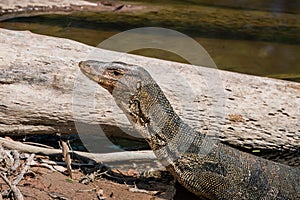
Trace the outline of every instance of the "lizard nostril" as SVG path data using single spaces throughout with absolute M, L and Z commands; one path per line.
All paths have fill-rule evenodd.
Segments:
M 87 66 L 88 68 L 89 65 L 85 63 L 87 62 L 83 61 L 80 61 L 79 63 L 79 67 L 82 67 Z

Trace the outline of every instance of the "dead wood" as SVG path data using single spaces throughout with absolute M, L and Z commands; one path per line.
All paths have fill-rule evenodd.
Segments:
M 84 159 L 93 160 L 96 162 L 103 163 L 135 160 L 155 160 L 156 158 L 153 152 L 151 151 L 127 151 L 123 152 L 105 153 L 102 154 L 98 153 L 92 153 L 76 151 L 73 151 L 74 154 Z M 0 145 L 8 149 L 12 149 L 17 150 L 22 152 L 31 153 L 37 154 L 48 155 L 48 156 L 61 154 L 62 151 L 58 149 L 51 149 L 40 147 L 33 146 L 25 144 L 11 140 L 3 138 L 0 137 Z
M 63 161 L 65 161 L 67 168 L 68 173 L 72 179 L 72 171 L 71 162 L 72 162 L 71 158 L 70 151 L 69 147 L 66 142 L 62 141 L 61 142 L 62 149 Z
M 24 175 L 29 169 L 34 158 L 35 154 L 31 154 L 27 160 L 25 165 L 20 173 L 17 177 L 13 182 L 13 183 L 11 184 L 16 185 L 23 179 Z
M 9 187 L 13 193 L 14 198 L 17 200 L 22 200 L 24 199 L 23 196 L 20 191 L 14 183 L 13 185 L 10 181 L 2 171 L 0 174 L 0 176 L 3 180 Z
M 19 156 L 20 156 L 18 152 L 19 151 L 13 150 L 11 152 L 12 156 L 13 154 L 14 163 L 12 167 L 11 168 L 12 171 L 14 171 L 19 167 L 20 163 L 20 161 Z
M 8 186 L 13 195 L 14 199 L 19 200 L 23 200 L 23 196 L 19 189 L 17 187 L 18 183 L 22 180 L 25 173 L 27 172 L 34 157 L 33 153 L 27 160 L 27 162 L 19 173 L 17 177 L 14 178 L 14 181 L 10 181 L 9 175 L 11 177 L 12 175 L 16 173 L 19 168 L 20 164 L 20 154 L 15 150 L 5 150 L 0 144 L 0 155 L 1 153 L 0 161 L 1 165 L 5 165 L 5 168 L 1 168 L 0 176 L 3 180 Z M 9 194 L 9 193 L 10 192 L 6 193 Z M 2 193 L 1 196 L 2 198 Z
M 177 113 L 189 124 L 201 133 L 216 134 L 222 140 L 235 146 L 251 149 L 285 150 L 294 151 L 299 149 L 300 140 L 299 123 L 300 113 L 298 109 L 300 102 L 299 90 L 300 84 L 296 83 L 228 72 L 201 67 L 194 67 L 190 65 L 131 55 L 124 55 L 120 53 L 95 48 L 68 40 L 34 34 L 24 31 L 20 32 L 0 29 L 0 38 L 6 38 L 0 44 L 0 56 L 3 60 L 0 73 L 0 91 L 1 95 L 0 112 L 0 135 L 14 135 L 70 133 L 78 133 L 91 138 L 95 135 L 125 137 L 138 140 L 142 139 L 132 128 L 122 112 L 113 104 L 111 96 L 96 84 L 92 84 L 78 72 L 78 62 L 89 57 L 88 52 L 97 52 L 97 59 L 105 61 L 115 60 L 117 57 L 121 61 L 132 64 L 136 64 L 146 68 L 162 88 Z M 225 93 L 223 101 L 224 106 L 219 109 L 211 106 L 217 98 L 206 85 L 220 85 L 221 93 Z M 165 76 L 168 69 L 176 70 L 177 76 Z M 221 111 L 221 117 L 217 114 Z

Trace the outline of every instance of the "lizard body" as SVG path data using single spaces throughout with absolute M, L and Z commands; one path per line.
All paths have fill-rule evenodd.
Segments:
M 300 198 L 300 170 L 264 159 L 238 150 L 221 143 L 211 144 L 213 145 L 210 151 L 206 152 L 203 143 L 205 136 L 188 125 L 176 114 L 168 100 L 158 85 L 146 70 L 138 66 L 117 62 L 109 63 L 89 60 L 80 62 L 79 66 L 82 72 L 88 77 L 106 89 L 112 94 L 116 103 L 123 111 L 133 126 L 145 139 L 149 144 L 160 162 L 164 164 L 166 168 L 182 185 L 202 199 L 238 199 L 264 199 L 268 200 L 275 199 L 296 199 Z

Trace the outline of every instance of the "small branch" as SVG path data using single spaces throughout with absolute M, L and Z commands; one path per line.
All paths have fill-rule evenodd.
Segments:
M 43 163 L 50 165 L 55 165 L 66 166 L 66 163 L 65 162 L 55 161 L 43 159 L 38 160 L 40 161 L 38 162 Z M 94 167 L 95 165 L 96 164 L 88 163 L 80 163 L 72 162 L 71 165 L 75 167 Z
M 10 151 L 4 151 L 5 154 L 7 158 L 6 160 L 7 162 L 7 166 L 8 164 L 9 168 L 11 168 L 14 162 L 14 160 L 11 154 L 10 155 Z
M 32 142 L 24 142 L 22 143 L 34 146 L 42 147 L 51 149 L 55 149 L 53 147 L 43 144 Z
M 48 194 L 51 198 L 55 199 L 64 200 L 69 200 L 69 199 L 60 194 L 52 192 L 48 192 Z
M 10 188 L 13 193 L 15 199 L 18 200 L 22 200 L 24 199 L 23 196 L 20 191 L 16 186 L 17 185 L 12 184 L 9 180 L 4 173 L 0 173 L 0 176 L 4 181 Z
M 97 188 L 97 185 L 95 188 L 83 190 L 76 190 L 76 192 L 82 192 L 80 193 L 89 192 L 95 192 Z
M 1 167 L 0 167 L 0 171 L 5 172 L 9 171 L 5 168 Z
M 17 185 L 22 179 L 24 175 L 29 169 L 35 155 L 33 154 L 31 154 L 29 158 L 28 158 L 26 163 L 20 174 L 18 176 L 13 182 L 13 185 Z
M 110 162 L 137 160 L 156 160 L 156 157 L 152 151 L 148 150 L 144 151 L 131 151 L 117 152 L 100 154 L 96 153 L 90 153 L 86 152 L 74 151 L 73 153 L 86 160 L 93 160 L 100 163 L 105 162 L 109 163 Z M 51 149 L 33 146 L 10 140 L 3 138 L 0 137 L 0 145 L 8 149 L 14 149 L 23 152 L 38 154 L 46 155 L 50 156 L 51 155 L 56 155 L 61 154 L 61 150 L 57 149 Z
M 12 167 L 11 168 L 12 171 L 15 171 L 20 165 L 20 156 L 18 152 L 19 151 L 13 150 L 11 151 L 14 161 L 14 163 Z
M 132 188 L 129 188 L 129 191 L 135 193 L 143 193 L 153 195 L 155 195 L 160 192 L 158 191 L 150 191 L 142 189 L 140 189 L 136 187 Z

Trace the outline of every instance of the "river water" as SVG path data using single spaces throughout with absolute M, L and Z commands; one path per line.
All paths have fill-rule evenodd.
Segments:
M 300 31 L 299 14 L 297 9 L 291 5 L 286 6 L 278 5 L 272 9 L 269 4 L 260 6 L 265 9 L 262 11 L 252 10 L 258 5 L 248 5 L 250 10 L 245 9 L 246 4 L 241 10 L 229 6 L 225 3 L 218 5 L 203 6 L 193 5 L 195 6 L 187 5 L 181 3 L 179 6 L 174 4 L 149 6 L 143 12 L 97 13 L 74 13 L 70 15 L 49 15 L 12 19 L 0 23 L 0 27 L 15 30 L 29 30 L 35 33 L 67 38 L 82 42 L 91 45 L 96 46 L 104 40 L 120 32 L 128 29 L 150 25 L 178 30 L 190 36 L 198 42 L 206 49 L 213 59 L 219 69 L 257 75 L 283 79 L 300 82 L 300 43 L 299 39 Z M 184 59 L 172 53 L 155 49 L 142 49 L 131 53 L 181 62 L 187 62 Z M 278 6 L 282 6 L 285 10 L 282 14 Z M 278 22 L 278 26 L 273 24 Z M 207 11 L 206 15 L 202 14 Z

